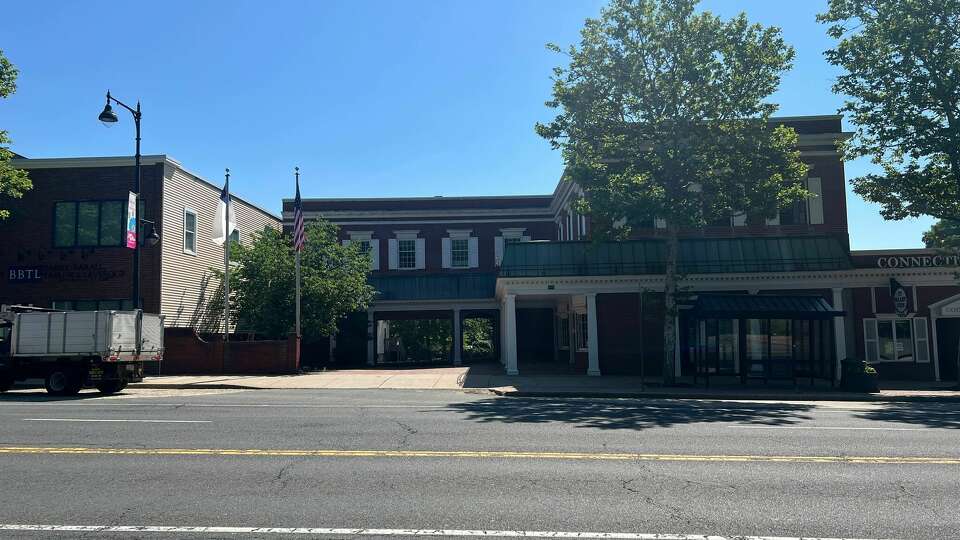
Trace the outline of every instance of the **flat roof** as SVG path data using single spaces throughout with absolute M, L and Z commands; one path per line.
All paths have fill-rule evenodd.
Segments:
M 9 162 L 15 167 L 25 169 L 36 169 L 43 168 L 47 169 L 64 168 L 135 166 L 135 160 L 134 156 L 84 156 L 82 157 L 43 158 L 14 158 Z M 222 185 L 218 185 L 204 178 L 198 174 L 186 168 L 176 159 L 164 154 L 141 155 L 141 165 L 154 165 L 162 163 L 168 163 L 213 188 L 222 189 Z M 273 212 L 231 192 L 231 197 L 236 199 L 275 219 L 279 222 L 283 219 Z

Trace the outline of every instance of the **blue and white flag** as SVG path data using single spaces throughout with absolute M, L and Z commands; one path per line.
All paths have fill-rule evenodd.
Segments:
M 215 216 L 212 241 L 218 245 L 223 245 L 236 228 L 236 221 L 229 191 L 229 174 L 228 174 L 219 200 Z

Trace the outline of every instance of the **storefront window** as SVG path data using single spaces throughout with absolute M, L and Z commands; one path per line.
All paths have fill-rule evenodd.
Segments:
M 770 327 L 770 352 L 771 358 L 778 359 L 787 359 L 791 358 L 791 321 L 786 319 L 773 319 L 769 321 Z
M 864 319 L 864 337 L 867 362 L 915 362 L 922 363 L 929 362 L 929 349 L 926 318 L 891 318 L 889 319 Z
M 746 333 L 745 338 L 746 346 L 746 353 L 747 367 L 746 371 L 748 376 L 762 376 L 764 373 L 765 363 L 768 358 L 768 343 L 769 321 L 764 319 L 745 319 Z

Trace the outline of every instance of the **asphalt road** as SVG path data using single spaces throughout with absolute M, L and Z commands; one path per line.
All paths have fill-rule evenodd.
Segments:
M 140 390 L 109 398 L 82 393 L 81 398 L 55 401 L 38 392 L 20 391 L 0 396 L 0 538 L 88 537 L 98 532 L 68 527 L 120 527 L 99 533 L 111 538 L 256 538 L 297 533 L 324 538 L 416 537 L 431 534 L 450 536 L 521 536 L 519 531 L 621 533 L 620 538 L 648 538 L 644 534 L 932 539 L 960 537 L 960 404 L 794 403 L 516 398 L 438 391 L 204 391 Z M 26 531 L 32 525 L 56 525 L 53 531 Z M 133 531 L 126 526 L 173 527 Z M 187 527 L 236 527 L 195 530 Z

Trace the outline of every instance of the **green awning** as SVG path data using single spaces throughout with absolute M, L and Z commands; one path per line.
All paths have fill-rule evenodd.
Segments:
M 808 320 L 813 319 L 829 319 L 844 315 L 844 311 L 836 311 L 823 297 L 813 296 L 754 295 L 738 295 L 707 294 L 698 296 L 690 312 L 700 319 L 725 318 L 786 319 Z
M 378 301 L 492 299 L 495 293 L 496 275 L 492 273 L 459 273 L 457 274 L 430 274 L 371 276 L 368 280 L 377 292 L 374 300 Z
M 837 238 L 829 236 L 810 236 L 806 237 L 749 237 L 725 239 L 682 239 L 679 246 L 679 271 L 684 274 L 814 271 L 838 270 L 851 268 L 848 251 Z M 536 242 L 512 243 L 505 245 L 503 260 L 500 271 L 500 277 L 600 276 L 650 274 L 664 274 L 665 246 L 664 240 L 651 239 L 614 242 Z

